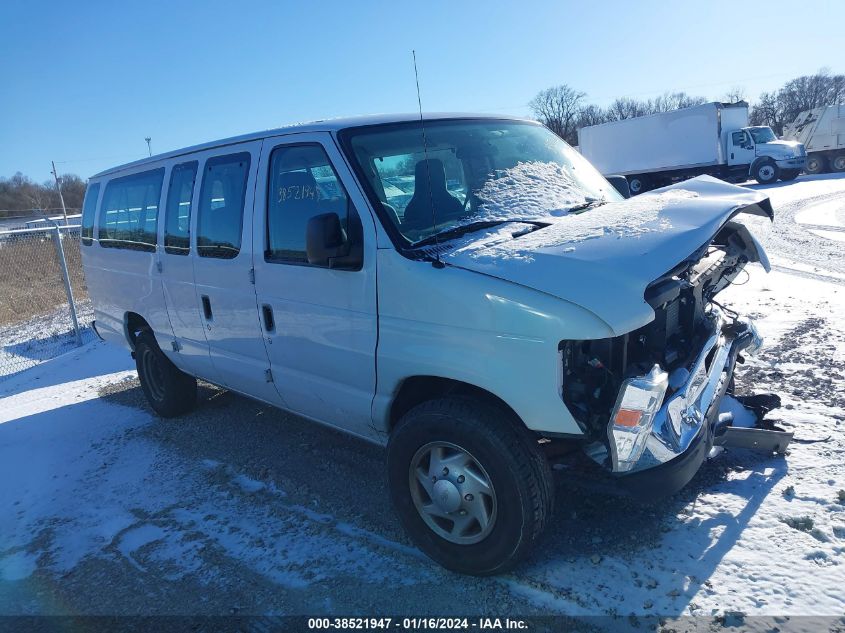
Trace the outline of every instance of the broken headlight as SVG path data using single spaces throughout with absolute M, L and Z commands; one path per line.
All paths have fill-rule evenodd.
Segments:
M 608 425 L 608 436 L 612 461 L 612 472 L 626 472 L 632 469 L 641 456 L 653 425 L 655 416 L 663 401 L 668 383 L 668 376 L 656 363 L 648 374 L 628 379 L 623 382 Z

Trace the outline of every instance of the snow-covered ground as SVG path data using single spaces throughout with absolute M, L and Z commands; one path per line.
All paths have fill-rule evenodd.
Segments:
M 721 295 L 722 302 L 756 318 L 767 347 L 739 369 L 738 391 L 778 392 L 785 406 L 769 415 L 798 438 L 783 458 L 731 450 L 708 462 L 693 482 L 676 497 L 649 506 L 583 491 L 559 471 L 556 515 L 546 539 L 531 560 L 503 578 L 462 578 L 430 563 L 407 542 L 390 507 L 383 475 L 383 455 L 379 449 L 238 396 L 204 385 L 198 410 L 180 420 L 158 421 L 145 406 L 128 353 L 96 342 L 0 382 L 0 614 L 260 613 L 426 614 L 475 613 L 487 615 L 548 614 L 621 616 L 615 624 L 631 625 L 630 616 L 694 614 L 713 618 L 732 611 L 752 615 L 842 615 L 845 607 L 845 303 L 845 178 L 826 176 L 767 187 L 779 216 L 773 228 L 755 218 L 749 221 L 768 248 L 776 269 L 768 276 L 757 266 Z

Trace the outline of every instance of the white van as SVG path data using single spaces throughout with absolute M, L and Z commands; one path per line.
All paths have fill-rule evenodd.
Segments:
M 727 418 L 717 416 L 739 352 L 755 350 L 761 344 L 751 323 L 717 307 L 712 300 L 749 261 L 769 265 L 760 246 L 733 216 L 740 212 L 773 216 L 765 194 L 703 177 L 628 200 L 556 135 L 531 120 L 461 115 L 394 116 L 316 122 L 243 136 L 167 153 L 102 172 L 90 180 L 82 217 L 83 261 L 100 337 L 131 349 L 149 405 L 162 417 L 181 415 L 196 405 L 196 377 L 386 446 L 392 501 L 408 534 L 425 553 L 448 568 L 475 574 L 495 574 L 515 564 L 539 537 L 552 509 L 553 490 L 548 456 L 581 447 L 598 474 L 610 473 L 631 490 L 670 493 L 687 483 L 705 458 Z

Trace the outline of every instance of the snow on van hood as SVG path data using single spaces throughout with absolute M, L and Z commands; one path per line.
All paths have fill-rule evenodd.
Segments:
M 643 300 L 646 287 L 707 244 L 731 217 L 740 212 L 773 217 L 772 207 L 765 194 L 705 176 L 697 178 L 619 202 L 609 203 L 575 214 L 554 211 L 539 218 L 534 208 L 522 218 L 549 221 L 549 226 L 535 230 L 532 224 L 511 221 L 486 231 L 479 231 L 439 245 L 442 260 L 447 264 L 506 280 L 550 294 L 579 305 L 597 315 L 618 335 L 643 326 L 654 318 L 653 309 Z M 505 218 L 519 215 L 511 209 Z M 512 202 L 519 204 L 518 195 Z

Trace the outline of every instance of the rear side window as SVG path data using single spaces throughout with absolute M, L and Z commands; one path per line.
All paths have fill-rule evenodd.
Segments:
M 99 227 L 99 243 L 104 247 L 149 251 L 155 251 L 158 210 L 164 173 L 165 169 L 161 168 L 111 180 L 106 185 L 100 212 Z
M 190 235 L 189 231 L 191 214 L 192 198 L 198 165 L 197 160 L 177 165 L 172 169 L 166 204 L 164 246 L 166 252 L 172 254 L 185 255 L 189 254 Z
M 88 186 L 86 190 L 83 206 L 81 225 L 81 242 L 85 245 L 91 245 L 93 240 L 93 232 L 97 202 L 99 196 L 100 186 L 99 182 Z
M 245 194 L 250 162 L 250 154 L 246 152 L 211 158 L 206 161 L 203 173 L 197 223 L 197 249 L 199 256 L 231 259 L 237 256 L 240 250 Z
M 339 216 L 342 228 L 347 231 L 349 214 L 349 200 L 323 148 L 316 145 L 299 145 L 277 148 L 271 155 L 271 172 L 267 224 L 268 249 L 265 255 L 266 261 L 307 263 L 306 248 L 306 228 L 309 220 L 314 216 L 327 213 L 335 213 Z

